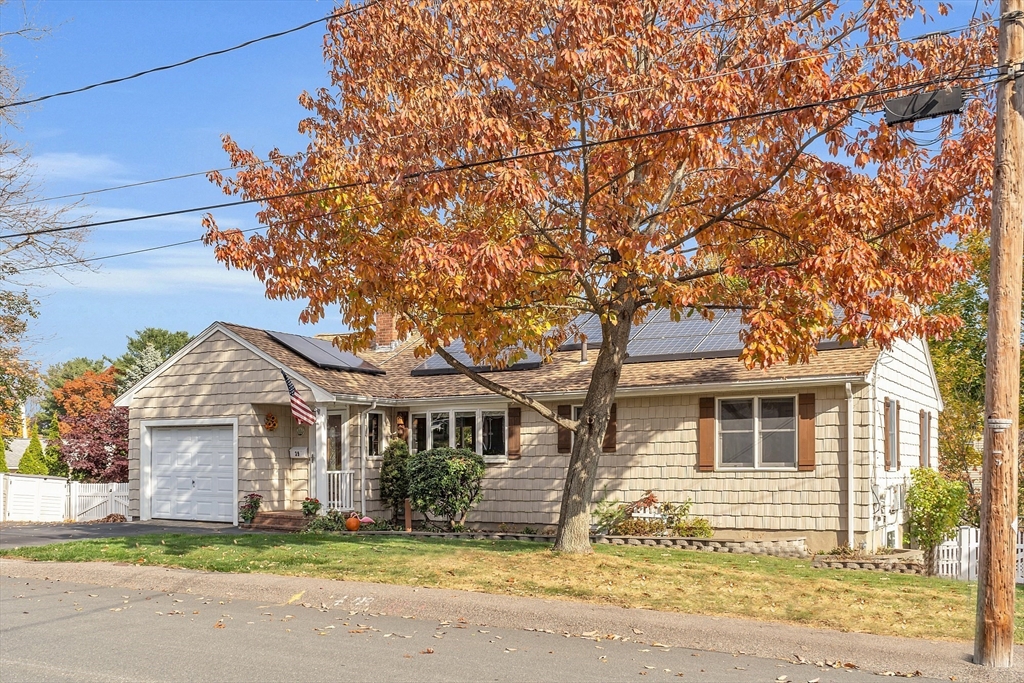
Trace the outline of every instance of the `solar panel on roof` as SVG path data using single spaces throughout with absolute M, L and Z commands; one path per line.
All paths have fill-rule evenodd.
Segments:
M 339 370 L 377 375 L 382 375 L 386 372 L 353 354 L 339 350 L 329 341 L 280 332 L 267 331 L 268 336 L 319 367 L 326 369 Z
M 433 354 L 411 371 L 414 376 L 449 374 L 454 374 L 458 372 L 448 364 L 446 360 L 437 354 Z M 479 372 L 488 372 L 496 370 L 489 366 L 476 365 L 466 352 L 464 344 L 461 340 L 457 340 L 445 348 L 455 359 L 472 369 Z M 533 369 L 539 367 L 541 363 L 541 357 L 532 351 L 527 351 L 525 358 L 503 369 L 508 370 L 520 370 Z
M 589 314 L 582 314 L 574 322 L 579 332 L 585 336 L 587 340 L 588 347 L 593 348 L 599 347 L 602 343 L 603 337 L 600 319 L 597 315 Z M 560 345 L 559 350 L 563 351 L 578 350 L 580 347 L 580 342 L 571 336 Z

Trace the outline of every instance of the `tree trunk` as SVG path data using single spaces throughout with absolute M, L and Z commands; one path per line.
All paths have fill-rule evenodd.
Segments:
M 582 407 L 578 427 L 575 435 L 562 497 L 559 521 L 554 547 L 556 551 L 581 554 L 591 553 L 590 536 L 590 508 L 602 446 L 616 389 L 620 378 L 621 368 L 626 356 L 626 348 L 630 333 L 634 308 L 629 304 L 618 315 L 616 323 L 604 325 L 601 349 L 596 362 L 588 392 Z

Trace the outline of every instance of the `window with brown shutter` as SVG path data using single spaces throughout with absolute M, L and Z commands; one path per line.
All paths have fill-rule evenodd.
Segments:
M 557 429 L 557 453 L 571 453 L 572 447 L 572 431 L 558 424 Z M 567 420 L 572 420 L 572 409 L 571 405 L 558 405 L 557 410 L 558 416 Z
M 508 412 L 508 460 L 515 460 L 521 458 L 521 407 L 509 407 Z
M 617 424 L 617 407 L 614 402 L 610 409 L 610 413 L 609 420 L 603 442 L 602 447 L 602 452 L 615 452 L 616 448 Z
M 715 422 L 715 397 L 699 397 L 698 449 L 698 471 L 713 471 L 715 462 L 716 427 Z
M 815 415 L 815 394 L 808 393 L 798 395 L 798 471 L 814 471 L 816 462 L 815 453 L 815 426 L 816 422 Z

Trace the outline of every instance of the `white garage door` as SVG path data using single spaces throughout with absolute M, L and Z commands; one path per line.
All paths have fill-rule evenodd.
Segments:
M 229 426 L 152 428 L 152 466 L 153 488 L 151 516 L 155 518 L 235 522 L 233 429 L 230 425 Z

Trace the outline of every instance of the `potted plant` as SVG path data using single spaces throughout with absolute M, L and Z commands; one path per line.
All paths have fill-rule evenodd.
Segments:
M 262 495 L 255 493 L 250 493 L 245 496 L 239 505 L 239 517 L 242 522 L 248 525 L 252 523 L 259 510 L 262 499 Z
M 317 516 L 322 506 L 319 500 L 315 498 L 306 497 L 302 503 L 302 511 L 304 516 L 308 517 Z

